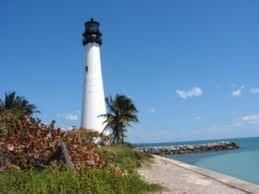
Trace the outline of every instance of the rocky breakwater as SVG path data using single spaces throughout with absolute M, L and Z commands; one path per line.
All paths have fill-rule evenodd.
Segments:
M 136 148 L 136 150 L 147 153 L 159 155 L 165 155 L 182 154 L 199 153 L 204 152 L 217 151 L 230 150 L 239 149 L 239 147 L 236 143 L 232 142 L 222 141 L 223 142 L 219 142 L 204 144 L 184 145 L 160 146 L 146 147 L 140 147 Z

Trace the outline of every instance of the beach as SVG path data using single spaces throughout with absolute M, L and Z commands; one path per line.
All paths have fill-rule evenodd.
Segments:
M 161 192 L 167 194 L 171 193 L 174 194 L 183 193 L 187 194 L 188 193 L 196 194 L 204 193 L 202 194 L 211 193 L 219 194 L 218 193 L 236 194 L 255 193 L 259 193 L 259 185 L 248 182 L 232 177 L 218 173 L 188 164 L 178 161 L 171 159 L 164 158 L 159 156 L 154 155 L 153 163 L 144 164 L 139 170 L 140 175 L 147 181 L 151 183 L 157 183 L 165 187 L 165 190 Z

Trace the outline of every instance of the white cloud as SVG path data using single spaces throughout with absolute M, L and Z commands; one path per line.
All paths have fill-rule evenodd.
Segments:
M 70 113 L 65 113 L 64 116 L 65 119 L 68 120 L 75 121 L 79 119 L 78 115 Z
M 196 120 L 201 120 L 201 117 L 197 116 L 192 119 Z
M 67 130 L 72 130 L 76 128 L 76 126 L 71 126 L 67 127 Z
M 73 113 L 68 113 L 66 112 L 61 114 L 59 113 L 58 112 L 57 116 L 69 121 L 75 121 L 79 120 L 79 114 L 77 112 Z
M 153 106 L 150 111 L 151 113 L 155 113 L 156 111 L 156 110 Z
M 201 96 L 203 93 L 202 89 L 198 87 L 194 87 L 188 90 L 176 90 L 176 93 L 180 98 L 185 99 L 196 96 L 197 98 L 197 96 Z
M 242 94 L 242 90 L 246 87 L 243 85 L 241 85 L 238 89 L 233 91 L 232 94 L 232 96 L 241 96 Z
M 248 115 L 241 117 L 242 122 L 243 121 L 250 122 L 255 122 L 259 121 L 259 114 L 255 114 L 253 115 Z
M 233 120 L 232 121 L 232 122 L 225 126 L 228 127 L 243 127 L 252 125 L 257 124 L 259 124 L 259 114 L 253 114 L 249 115 L 245 115 L 237 119 Z
M 255 94 L 259 94 L 259 88 L 251 88 L 250 91 L 250 93 Z

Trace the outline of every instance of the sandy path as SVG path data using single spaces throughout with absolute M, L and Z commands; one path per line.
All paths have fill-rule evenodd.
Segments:
M 177 163 L 171 162 L 171 160 L 160 157 L 154 156 L 154 163 L 145 165 L 139 169 L 139 173 L 143 176 L 146 181 L 159 184 L 166 187 L 168 189 L 161 193 L 183 193 L 188 194 L 186 193 L 199 194 L 208 194 L 206 193 L 215 194 L 238 194 L 251 193 L 247 192 L 241 188 L 236 188 L 232 186 L 221 182 L 202 174 L 196 172 L 183 166 L 179 166 Z M 224 180 L 229 178 L 233 183 L 233 178 L 223 175 Z M 223 180 L 221 174 L 219 177 Z M 193 166 L 187 165 L 191 168 Z M 254 187 L 253 183 L 251 187 Z M 251 186 L 250 183 L 247 185 Z M 244 183 L 241 181 L 242 185 Z

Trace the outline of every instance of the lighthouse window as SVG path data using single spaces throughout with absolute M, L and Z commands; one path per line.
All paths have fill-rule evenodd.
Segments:
M 86 66 L 85 69 L 86 72 L 88 72 L 88 66 Z

